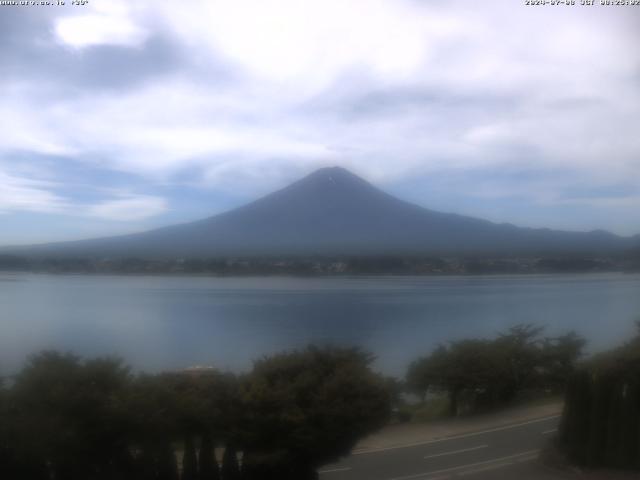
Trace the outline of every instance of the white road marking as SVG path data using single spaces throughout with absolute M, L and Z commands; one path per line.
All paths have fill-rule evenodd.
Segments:
M 477 450 L 481 449 L 488 448 L 488 445 L 481 445 L 479 446 L 473 447 L 447 452 L 436 454 L 425 456 L 424 455 L 424 459 L 428 459 L 458 454 Z
M 507 467 L 514 464 L 516 462 L 508 461 L 509 462 L 504 462 L 481 467 L 461 472 L 456 476 L 462 477 L 490 471 L 492 471 Z M 451 476 L 448 477 L 451 478 Z
M 557 429 L 550 429 L 552 430 L 547 430 L 542 432 L 542 435 L 547 435 L 555 433 L 559 430 Z
M 467 438 L 494 432 L 507 430 L 560 418 L 561 414 L 548 417 L 542 418 L 516 424 L 513 424 L 481 431 L 458 435 L 431 440 L 411 443 L 397 446 L 385 447 L 353 452 L 352 455 L 362 455 L 381 452 L 426 445 Z
M 335 473 L 340 472 L 347 471 L 351 470 L 351 467 L 344 467 L 342 468 L 337 468 L 324 470 L 318 471 L 318 474 L 322 474 Z
M 467 476 L 489 471 L 497 470 L 503 468 L 519 463 L 528 462 L 537 458 L 539 452 L 537 450 L 536 453 L 532 453 L 531 455 L 523 456 L 514 460 L 490 465 L 461 472 L 456 476 Z
M 510 465 L 516 462 L 520 457 L 529 456 L 533 459 L 539 452 L 539 450 L 531 450 L 512 455 L 489 460 L 443 469 L 400 477 L 395 477 L 389 480 L 404 480 L 419 479 L 436 475 L 468 469 L 471 474 L 473 469 L 475 467 L 487 466 L 494 463 L 497 468 Z M 466 472 L 462 472 L 458 475 L 460 475 Z

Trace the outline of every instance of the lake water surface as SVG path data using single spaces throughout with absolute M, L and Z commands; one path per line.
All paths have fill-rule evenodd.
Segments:
M 135 368 L 155 371 L 198 365 L 212 365 L 237 371 L 249 368 L 252 360 L 264 354 L 313 343 L 361 346 L 378 356 L 376 367 L 388 374 L 402 374 L 410 361 L 430 351 L 437 343 L 472 336 L 491 336 L 517 323 L 546 324 L 549 335 L 575 330 L 588 338 L 590 350 L 604 349 L 621 341 L 634 332 L 634 320 L 640 318 L 640 275 L 609 274 L 587 275 L 546 275 L 454 277 L 262 278 L 241 278 L 49 275 L 0 273 L 0 371 L 7 373 L 19 368 L 27 355 L 44 348 L 62 349 L 89 356 L 112 354 L 122 356 Z

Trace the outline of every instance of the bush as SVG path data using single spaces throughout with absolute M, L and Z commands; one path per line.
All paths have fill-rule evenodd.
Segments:
M 10 388 L 0 388 L 0 477 L 24 480 L 114 480 L 179 480 L 179 468 L 174 445 L 184 445 L 181 480 L 251 479 L 252 471 L 262 480 L 270 478 L 303 480 L 315 477 L 316 466 L 348 453 L 359 438 L 384 424 L 388 418 L 392 396 L 387 381 L 370 370 L 371 357 L 357 350 L 310 347 L 303 351 L 271 356 L 258 361 L 250 374 L 241 379 L 211 371 L 132 376 L 122 362 L 112 359 L 83 360 L 72 355 L 48 352 L 32 357 Z M 226 447 L 223 463 L 219 469 L 214 456 L 214 438 Z M 235 453 L 245 451 L 246 471 L 242 472 Z M 195 454 L 198 441 L 200 445 L 200 458 Z
M 561 424 L 559 440 L 561 449 L 567 454 L 570 460 L 580 465 L 590 467 L 612 467 L 628 469 L 640 469 L 640 335 L 619 349 L 597 356 L 589 362 L 572 377 L 567 390 L 564 413 Z

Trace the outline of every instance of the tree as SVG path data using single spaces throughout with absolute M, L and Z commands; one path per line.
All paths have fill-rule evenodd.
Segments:
M 390 396 L 385 386 L 385 380 L 370 370 L 372 357 L 356 349 L 310 347 L 305 350 L 276 355 L 257 361 L 242 390 L 242 402 L 245 414 L 243 421 L 243 444 L 247 467 L 263 467 L 272 472 L 278 472 L 279 478 L 302 480 L 314 478 L 317 467 L 349 453 L 359 438 L 382 426 L 390 415 Z M 268 477 L 263 468 L 263 477 Z
M 510 401 L 527 386 L 531 386 L 536 374 L 536 370 L 541 364 L 541 340 L 540 335 L 544 331 L 544 327 L 535 326 L 527 324 L 514 326 L 497 338 L 495 346 L 501 357 L 501 361 L 506 368 L 504 373 L 502 390 L 501 394 L 504 401 Z
M 542 328 L 529 325 L 517 325 L 493 340 L 469 339 L 452 342 L 445 346 L 439 346 L 429 355 L 413 362 L 407 371 L 406 382 L 409 390 L 424 397 L 428 391 L 445 392 L 449 399 L 449 411 L 453 417 L 465 409 L 473 411 L 483 408 L 490 408 L 510 402 L 527 389 L 551 390 L 559 391 L 563 388 L 581 355 L 585 341 L 573 332 L 556 338 L 541 339 Z
M 541 369 L 540 374 L 543 387 L 555 392 L 563 392 L 571 376 L 574 372 L 577 364 L 583 354 L 583 350 L 586 343 L 585 339 L 574 332 L 570 332 L 566 334 L 555 338 L 545 338 L 541 346 Z
M 466 398 L 468 408 L 474 409 L 479 399 L 492 403 L 500 390 L 504 365 L 498 355 L 494 343 L 484 340 L 474 340 L 453 341 L 449 346 L 439 346 L 432 354 L 413 363 L 408 370 L 409 382 L 424 392 L 428 390 L 445 392 L 449 399 L 449 414 L 453 416 L 460 414 L 462 398 Z
M 50 352 L 31 357 L 26 366 L 16 378 L 12 391 L 12 413 L 16 427 L 15 444 L 20 456 L 26 456 L 30 463 L 41 464 L 48 463 L 52 474 L 58 478 L 91 480 L 117 474 L 126 479 L 130 457 L 128 450 L 126 417 L 122 400 L 130 378 L 128 369 L 119 360 L 99 359 L 83 362 L 78 357 Z
M 215 458 L 214 451 L 214 447 L 210 433 L 204 433 L 201 440 L 199 455 L 199 480 L 220 480 L 220 474 L 219 467 Z
M 179 480 L 179 475 L 175 453 L 170 443 L 164 442 L 158 452 L 157 463 L 157 480 Z
M 565 398 L 565 407 L 560 427 L 559 444 L 570 460 L 580 465 L 597 468 L 609 467 L 640 470 L 640 334 L 622 347 L 595 356 L 574 372 L 570 379 Z
M 233 445 L 227 445 L 224 452 L 222 462 L 222 466 L 221 471 L 223 480 L 238 480 L 241 478 L 240 469 L 238 462 L 237 455 L 237 451 Z
M 126 399 L 126 410 L 129 415 L 130 426 L 128 438 L 130 446 L 138 452 L 137 458 L 139 467 L 144 473 L 145 480 L 155 478 L 161 469 L 166 478 L 172 475 L 172 465 L 175 461 L 175 457 L 171 448 L 171 443 L 182 434 L 177 413 L 178 409 L 176 396 L 170 380 L 171 376 L 160 373 L 160 375 L 141 375 L 132 380 Z
M 442 383 L 443 373 L 448 363 L 448 349 L 444 346 L 440 344 L 429 356 L 418 359 L 410 364 L 406 377 L 406 384 L 410 392 L 414 393 L 420 396 L 424 402 L 430 389 L 435 389 L 443 386 Z
M 198 462 L 195 447 L 192 436 L 188 435 L 185 440 L 184 445 L 184 453 L 182 465 L 182 475 L 181 480 L 197 480 L 198 474 Z

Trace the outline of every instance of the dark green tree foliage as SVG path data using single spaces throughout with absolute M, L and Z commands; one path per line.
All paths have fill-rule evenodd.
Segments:
M 447 365 L 449 353 L 448 349 L 444 346 L 440 345 L 428 356 L 414 361 L 410 365 L 406 377 L 406 383 L 408 390 L 420 396 L 424 401 L 429 390 L 443 387 L 442 382 L 444 378 L 443 372 Z
M 82 362 L 76 357 L 47 352 L 30 359 L 26 367 L 16 378 L 11 394 L 10 418 L 14 429 L 15 455 L 22 466 L 30 465 L 29 469 L 40 471 L 45 463 L 49 464 L 49 474 L 65 480 L 84 479 L 104 479 L 119 476 L 125 479 L 130 467 L 127 440 L 127 420 L 121 399 L 130 379 L 128 371 L 118 360 L 102 359 Z M 16 478 L 25 478 L 24 474 Z
M 585 419 L 589 417 L 592 409 L 591 380 L 591 375 L 585 370 L 578 370 L 570 379 L 567 388 L 567 392 L 565 396 L 565 404 L 560 431 L 560 440 L 565 445 L 565 449 L 571 458 L 582 458 L 586 453 L 588 446 L 590 425 Z
M 512 400 L 516 395 L 526 387 L 535 385 L 537 368 L 544 368 L 545 364 L 542 352 L 540 335 L 544 328 L 530 325 L 517 325 L 494 341 L 492 350 L 505 370 L 499 373 L 504 374 L 499 389 L 500 399 L 504 401 Z
M 555 338 L 545 338 L 542 343 L 541 348 L 541 352 L 540 376 L 541 386 L 555 392 L 560 393 L 564 392 L 568 380 L 575 371 L 576 362 L 581 356 L 586 343 L 584 338 L 581 337 L 574 332 L 569 333 Z
M 3 468 L 8 468 L 10 465 L 10 441 L 9 426 L 7 421 L 9 413 L 8 410 L 8 394 L 4 387 L 4 381 L 0 376 L 0 474 Z
M 157 466 L 157 480 L 179 480 L 179 475 L 175 452 L 169 443 L 164 443 L 158 451 Z
M 489 342 L 482 340 L 464 340 L 453 343 L 447 347 L 440 346 L 428 357 L 422 361 L 416 362 L 410 367 L 410 375 L 414 377 L 411 381 L 414 385 L 419 385 L 422 378 L 423 392 L 429 390 L 446 392 L 449 398 L 449 408 L 451 416 L 460 413 L 462 403 L 468 406 L 476 403 L 480 397 L 493 396 L 498 384 L 497 379 L 504 379 L 506 373 L 504 369 L 505 364 L 500 362 L 492 350 Z
M 299 465 L 292 464 L 290 458 L 285 452 L 275 453 L 248 453 L 243 460 L 242 471 L 242 480 L 271 480 L 290 479 L 297 478 L 302 480 L 315 479 L 316 475 L 315 469 L 309 466 L 303 467 Z
M 197 480 L 198 476 L 198 462 L 194 443 L 192 438 L 189 434 L 185 439 L 184 448 L 184 453 L 182 465 L 182 473 L 181 480 Z
M 223 480 L 238 480 L 242 478 L 241 475 L 237 457 L 237 450 L 231 445 L 227 445 L 224 452 L 222 462 L 222 466 L 221 471 Z
M 406 382 L 409 389 L 424 398 L 428 392 L 445 392 L 449 398 L 450 413 L 453 417 L 463 412 L 496 407 L 510 402 L 523 392 L 530 389 L 539 389 L 547 391 L 562 391 L 582 352 L 584 341 L 573 333 L 557 338 L 541 338 L 542 329 L 528 325 L 519 325 L 492 340 L 475 339 L 458 341 L 439 346 L 431 354 L 412 363 L 407 371 Z
M 136 458 L 136 470 L 141 480 L 156 480 L 157 476 L 157 459 L 154 452 L 150 448 L 146 448 L 141 450 Z
M 384 379 L 370 371 L 371 357 L 357 349 L 321 348 L 310 347 L 306 350 L 277 355 L 258 361 L 244 385 L 242 393 L 245 433 L 243 440 L 247 467 L 260 472 L 260 478 L 270 478 L 268 471 L 280 479 L 304 480 L 315 477 L 315 470 L 319 466 L 348 454 L 358 439 L 382 426 L 389 416 L 390 398 Z
M 273 356 L 256 363 L 253 372 L 241 380 L 209 370 L 133 377 L 119 361 L 109 359 L 83 360 L 71 355 L 47 352 L 31 358 L 10 386 L 0 387 L 0 478 L 30 480 L 179 480 L 179 471 L 175 446 L 184 444 L 181 480 L 223 480 L 252 479 L 305 480 L 317 478 L 316 467 L 348 453 L 359 438 L 382 425 L 388 417 L 391 399 L 387 380 L 373 373 L 369 367 L 371 357 L 357 350 L 309 348 L 305 351 Z M 212 434 L 227 446 L 221 469 L 215 462 Z M 236 454 L 238 450 L 245 452 L 246 468 L 243 476 Z M 195 453 L 196 439 L 200 439 L 200 456 Z
M 172 429 L 181 434 L 194 437 L 200 437 L 205 433 L 214 432 L 220 437 L 229 437 L 238 427 L 238 420 L 241 408 L 238 401 L 238 382 L 234 375 L 223 374 L 214 370 L 204 370 L 206 371 L 184 372 L 156 376 L 156 381 L 160 382 L 172 404 L 165 407 L 171 410 Z
M 211 436 L 207 431 L 202 437 L 199 454 L 199 480 L 220 480 L 220 471 L 214 453 L 214 447 Z
M 136 458 L 138 467 L 144 480 L 159 480 L 160 475 L 167 480 L 171 475 L 174 454 L 170 446 L 173 440 L 179 438 L 181 433 L 176 413 L 178 409 L 174 391 L 167 375 L 141 375 L 133 380 L 125 397 L 126 407 L 129 414 L 130 422 L 129 439 L 130 445 L 137 453 Z
M 234 376 L 210 370 L 185 373 L 164 374 L 156 377 L 172 401 L 166 407 L 157 410 L 161 415 L 171 412 L 168 416 L 173 422 L 168 431 L 168 439 L 180 434 L 186 436 L 182 480 L 196 479 L 199 473 L 202 478 L 219 478 L 219 470 L 214 458 L 209 432 L 214 431 L 220 435 L 228 437 L 238 428 L 237 421 L 238 417 L 237 382 Z M 208 449 L 204 456 L 205 463 L 199 467 L 203 472 L 198 473 L 198 461 L 193 440 L 197 436 L 202 436 L 203 448 Z
M 560 445 L 570 459 L 580 465 L 591 467 L 611 467 L 640 470 L 640 334 L 621 348 L 594 358 L 572 377 L 567 390 L 559 440 Z

